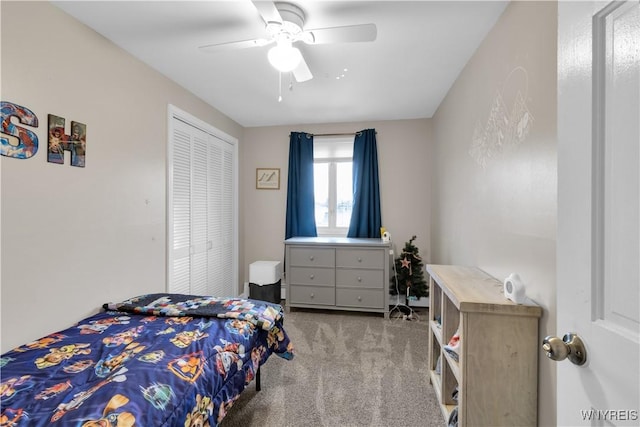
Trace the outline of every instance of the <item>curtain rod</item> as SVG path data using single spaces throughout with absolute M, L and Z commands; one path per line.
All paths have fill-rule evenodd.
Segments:
M 349 136 L 357 134 L 361 132 L 349 132 L 347 133 L 334 133 L 316 134 L 312 133 L 309 135 L 316 136 Z
M 322 134 L 314 133 L 306 133 L 307 135 L 316 136 L 332 137 L 333 136 L 349 136 L 356 135 L 361 133 L 361 131 L 357 131 L 359 132 L 336 133 L 326 133 Z M 377 135 L 377 130 L 376 133 Z

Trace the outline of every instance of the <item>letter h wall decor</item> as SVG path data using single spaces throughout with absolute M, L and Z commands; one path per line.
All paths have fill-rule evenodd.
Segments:
M 48 149 L 47 158 L 48 162 L 64 164 L 64 151 L 69 151 L 71 154 L 71 166 L 85 167 L 86 137 L 86 125 L 73 121 L 71 123 L 71 135 L 65 134 L 65 119 L 61 117 L 50 114 L 48 116 Z

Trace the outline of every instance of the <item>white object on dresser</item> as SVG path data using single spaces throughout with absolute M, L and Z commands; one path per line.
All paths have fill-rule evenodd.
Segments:
M 377 238 L 296 237 L 285 240 L 286 257 L 285 255 L 287 296 L 286 307 L 297 307 L 375 312 L 383 313 L 386 318 L 389 314 L 389 272 L 390 260 L 389 255 L 390 243 L 385 243 Z
M 522 304 L 527 302 L 526 291 L 525 285 L 520 278 L 518 274 L 512 272 L 504 281 L 504 293 L 505 297 L 514 302 L 518 304 Z
M 458 405 L 458 426 L 537 426 L 537 419 L 538 337 L 538 322 L 543 310 L 535 304 L 517 304 L 504 298 L 503 283 L 477 268 L 446 265 L 426 265 L 429 276 L 431 307 L 429 311 L 429 378 L 435 390 L 445 421 Z M 459 339 L 456 350 L 458 360 L 444 348 L 458 331 Z M 441 361 L 440 374 L 436 369 L 439 357 Z M 457 401 L 452 397 L 457 388 Z

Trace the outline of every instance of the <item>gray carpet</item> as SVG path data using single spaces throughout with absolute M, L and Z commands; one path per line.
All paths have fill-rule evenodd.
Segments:
M 441 426 L 445 424 L 428 378 L 427 358 L 428 342 L 426 309 L 421 309 L 419 322 L 393 318 L 386 321 L 381 315 L 333 311 L 293 310 L 286 314 L 284 326 L 295 348 L 295 358 L 288 362 L 273 354 L 262 368 L 262 391 L 256 393 L 254 384 L 249 385 L 228 413 L 221 426 L 225 427 L 242 426 L 326 426 Z

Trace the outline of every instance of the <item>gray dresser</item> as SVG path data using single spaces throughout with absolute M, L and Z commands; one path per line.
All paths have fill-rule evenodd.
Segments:
M 286 300 L 286 307 L 298 307 L 375 312 L 383 313 L 386 318 L 389 314 L 389 291 L 390 243 L 383 243 L 381 239 L 321 237 L 297 237 L 285 240 Z

